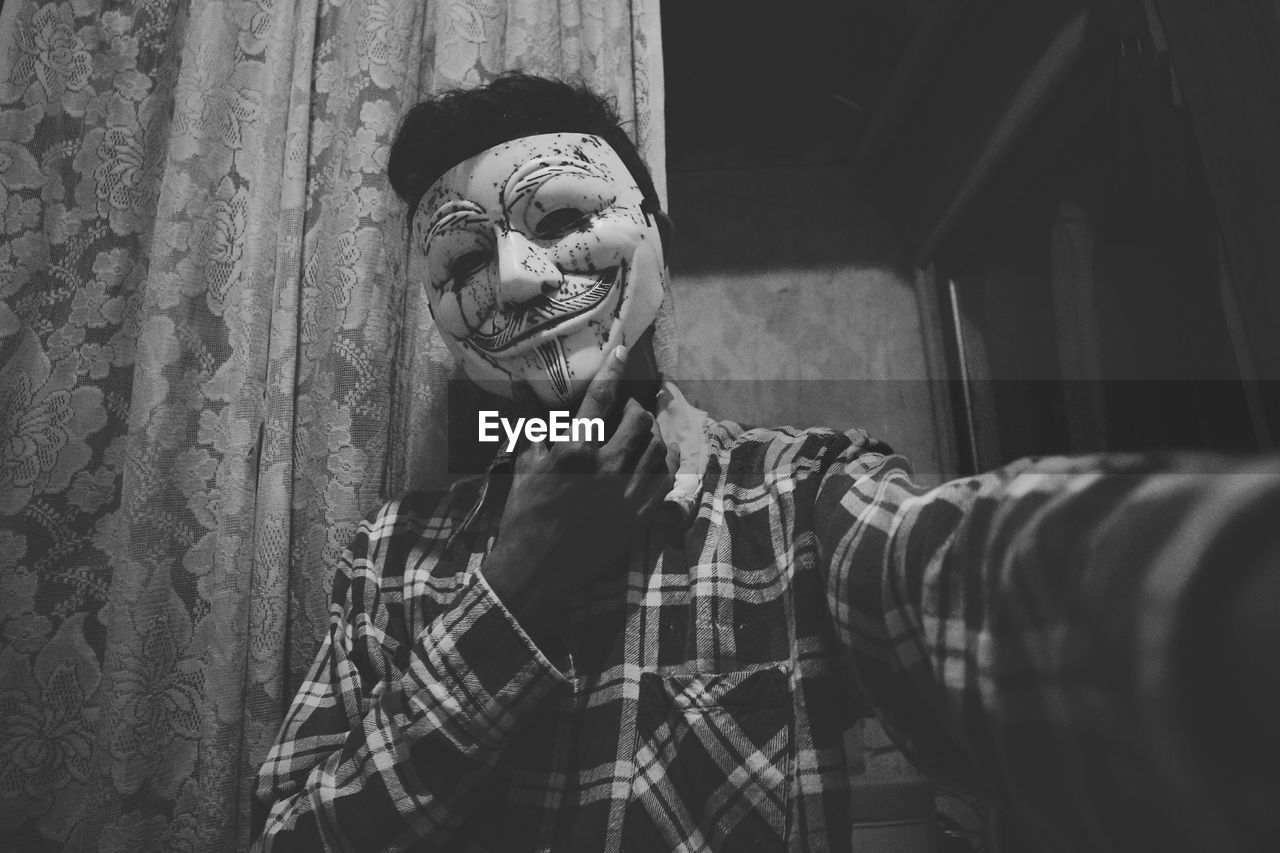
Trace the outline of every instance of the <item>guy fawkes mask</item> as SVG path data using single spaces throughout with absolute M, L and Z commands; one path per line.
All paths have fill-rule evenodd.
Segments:
M 432 314 L 445 342 L 474 382 L 508 397 L 514 382 L 527 381 L 544 405 L 552 408 L 576 406 L 607 352 L 618 344 L 633 344 L 653 322 L 662 303 L 666 272 L 656 216 L 643 205 L 643 194 L 618 154 L 602 138 L 578 133 L 552 133 L 521 138 L 493 147 L 456 165 L 431 186 L 418 205 L 413 224 L 413 244 Z

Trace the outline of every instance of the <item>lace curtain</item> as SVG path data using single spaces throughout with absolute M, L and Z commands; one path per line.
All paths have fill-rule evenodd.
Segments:
M 249 782 L 322 635 L 331 565 L 359 520 L 404 486 L 443 476 L 441 380 L 450 369 L 405 271 L 404 213 L 382 174 L 398 115 L 425 92 L 485 81 L 508 67 L 578 79 L 614 95 L 662 182 L 661 65 L 657 0 L 59 0 L 6 0 L 0 13 L 0 635 L 0 850 L 231 850 L 247 846 Z

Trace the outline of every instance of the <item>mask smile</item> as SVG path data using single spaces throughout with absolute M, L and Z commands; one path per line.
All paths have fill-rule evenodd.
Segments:
M 510 356 L 542 342 L 548 337 L 569 334 L 593 319 L 614 310 L 626 285 L 624 264 L 620 264 L 602 271 L 595 282 L 579 293 L 565 298 L 543 297 L 518 308 L 509 315 L 509 322 L 503 327 L 490 332 L 475 332 L 467 340 L 470 345 L 490 355 Z M 610 298 L 616 291 L 618 298 Z

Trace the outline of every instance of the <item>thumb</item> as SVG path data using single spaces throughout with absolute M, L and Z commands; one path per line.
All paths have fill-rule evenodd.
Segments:
M 515 465 L 515 473 L 524 474 L 530 471 L 549 454 L 548 443 L 543 441 L 528 442 L 525 447 L 518 452 Z
M 673 475 L 679 471 L 682 456 L 680 446 L 677 441 L 671 441 L 666 444 L 666 458 L 667 470 Z

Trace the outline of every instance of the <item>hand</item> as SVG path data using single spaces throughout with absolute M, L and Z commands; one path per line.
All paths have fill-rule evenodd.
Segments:
M 667 450 L 653 416 L 633 399 L 627 399 L 616 430 L 600 448 L 583 442 L 532 443 L 518 456 L 497 540 L 482 569 L 492 589 L 532 636 L 537 637 L 553 625 L 569 595 L 610 570 L 619 570 L 622 558 L 636 534 L 646 529 L 649 518 L 671 488 L 673 477 L 666 465 Z M 588 388 L 576 417 L 608 419 L 614 407 L 625 366 L 625 347 L 617 347 L 605 361 Z

